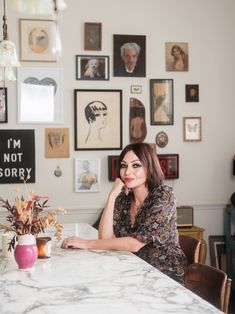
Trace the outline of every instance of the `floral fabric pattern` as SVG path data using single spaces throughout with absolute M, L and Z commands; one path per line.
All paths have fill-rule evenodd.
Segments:
M 134 225 L 131 224 L 130 215 L 130 209 L 134 194 L 130 193 L 126 196 L 122 191 L 115 201 L 114 218 L 114 233 L 116 237 L 133 237 L 146 244 L 143 248 L 135 254 L 167 275 L 181 283 L 183 282 L 184 270 L 187 264 L 187 260 L 182 250 L 179 245 L 177 226 L 176 220 L 177 218 L 175 197 L 171 187 L 161 184 L 149 193 L 137 214 Z

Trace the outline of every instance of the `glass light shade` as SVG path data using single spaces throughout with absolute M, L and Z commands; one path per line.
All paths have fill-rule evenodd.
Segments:
M 11 41 L 7 40 L 2 40 L 4 41 L 0 42 L 0 66 L 2 67 L 11 66 L 16 67 L 20 66 L 17 55 L 16 50 L 15 44 Z
M 14 71 L 12 67 L 8 65 L 9 66 L 3 67 L 1 65 L 0 70 L 0 81 L 6 82 L 7 81 L 16 81 L 16 77 L 14 73 Z
M 62 53 L 62 46 L 60 33 L 58 23 L 57 24 L 56 20 L 53 28 L 52 45 L 52 51 L 53 55 L 55 55 L 58 60 L 61 57 Z
M 54 14 L 54 1 L 52 0 L 13 0 L 13 4 L 14 8 L 23 13 L 35 15 L 49 15 Z M 67 6 L 64 0 L 57 0 L 56 3 L 57 11 L 59 12 L 65 9 Z

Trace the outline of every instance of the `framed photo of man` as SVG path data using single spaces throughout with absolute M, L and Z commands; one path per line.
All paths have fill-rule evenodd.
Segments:
M 146 36 L 140 35 L 113 35 L 113 63 L 114 61 L 113 68 L 114 66 L 113 72 L 113 76 L 120 77 L 146 77 Z

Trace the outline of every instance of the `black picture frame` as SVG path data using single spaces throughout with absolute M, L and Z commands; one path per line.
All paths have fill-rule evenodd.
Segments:
M 199 102 L 199 85 L 197 84 L 186 84 L 185 87 L 185 101 L 188 102 Z
M 179 154 L 158 154 L 158 158 L 163 172 L 166 180 L 169 179 L 178 179 L 179 177 Z
M 75 150 L 118 150 L 122 149 L 122 90 L 100 89 L 101 90 L 93 89 L 74 89 L 74 109 L 75 143 Z
M 84 50 L 100 51 L 102 48 L 102 23 L 96 23 L 86 22 L 84 25 Z
M 76 80 L 109 80 L 109 56 L 99 55 L 76 55 Z
M 213 235 L 209 236 L 209 248 L 210 252 L 211 266 L 215 267 L 219 269 L 226 271 L 226 240 L 225 235 Z
M 0 90 L 0 123 L 7 123 L 8 121 L 8 101 L 7 92 L 7 88 L 3 87 L 1 87 Z
M 173 79 L 150 79 L 150 125 L 174 125 L 174 106 L 173 89 L 174 91 L 173 83 Z

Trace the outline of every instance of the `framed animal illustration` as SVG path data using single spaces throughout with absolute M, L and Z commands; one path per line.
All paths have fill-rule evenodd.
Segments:
M 79 80 L 109 80 L 109 56 L 104 56 L 84 55 L 76 55 L 76 79 Z

